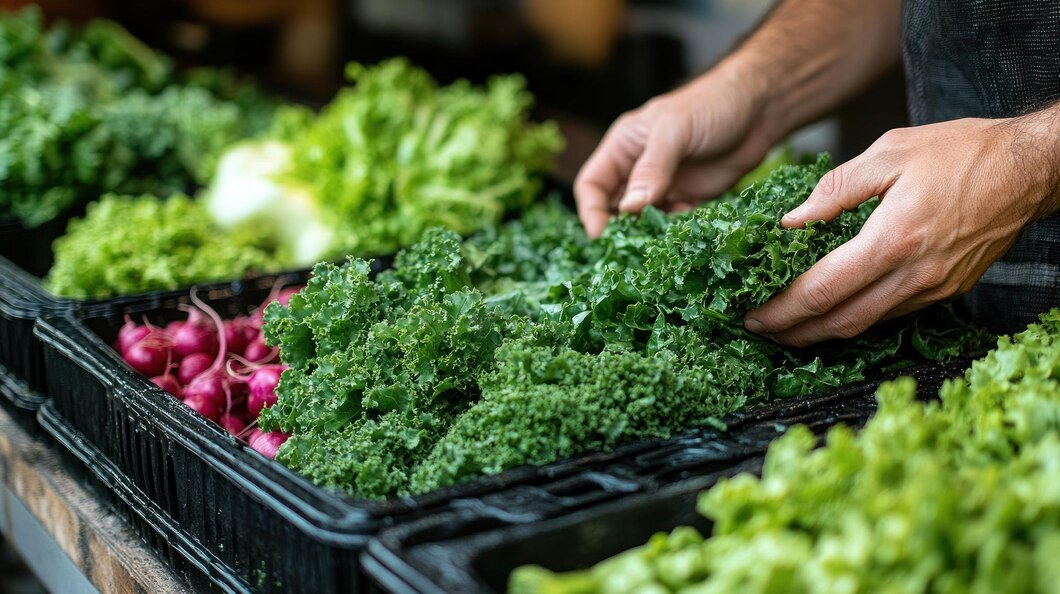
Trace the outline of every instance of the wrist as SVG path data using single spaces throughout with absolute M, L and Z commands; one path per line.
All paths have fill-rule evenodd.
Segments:
M 1024 177 L 1029 197 L 1037 202 L 1034 220 L 1046 217 L 1060 210 L 1060 103 L 1035 112 L 1004 121 L 1000 127 L 1003 131 L 1000 150 L 1007 154 L 1017 176 Z
M 776 79 L 769 73 L 770 65 L 747 51 L 741 50 L 726 57 L 713 68 L 698 79 L 697 84 L 713 86 L 730 90 L 733 95 L 732 100 L 740 105 L 749 115 L 748 136 L 758 138 L 770 147 L 782 141 L 792 130 L 778 106 L 780 102 L 776 92 L 776 87 L 770 81 Z

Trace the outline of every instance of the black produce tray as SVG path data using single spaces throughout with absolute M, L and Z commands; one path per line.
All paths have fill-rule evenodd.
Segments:
M 540 565 L 555 571 L 567 571 L 587 568 L 627 550 L 645 544 L 653 534 L 680 526 L 693 526 L 708 535 L 712 524 L 695 510 L 699 493 L 711 487 L 720 479 L 746 472 L 760 474 L 764 456 L 756 455 L 721 469 L 698 475 L 650 493 L 642 493 L 583 510 L 533 523 L 513 521 L 513 517 L 487 509 L 461 509 L 385 530 L 370 543 L 361 560 L 370 582 L 369 591 L 396 594 L 492 594 L 505 592 L 509 575 L 516 568 L 529 564 Z
M 11 219 L 0 220 L 0 257 L 6 258 L 32 275 L 39 277 L 45 276 L 53 263 L 52 243 L 64 233 L 71 218 L 83 215 L 85 209 L 83 204 L 67 210 L 57 217 L 35 228 L 27 228 L 18 221 Z
M 62 306 L 54 307 L 53 298 L 40 288 L 38 278 L 46 275 L 52 264 L 52 244 L 65 230 L 70 219 L 85 212 L 83 206 L 69 209 L 57 218 L 35 228 L 27 228 L 14 219 L 0 219 L 0 406 L 10 413 L 20 425 L 32 433 L 39 434 L 34 413 L 44 400 L 38 391 L 43 387 L 42 378 L 43 358 L 39 350 L 29 346 L 36 341 L 32 333 L 33 321 L 43 313 L 53 314 L 63 310 Z
M 526 466 L 415 497 L 395 498 L 383 501 L 354 499 L 321 489 L 290 470 L 264 458 L 133 371 L 110 346 L 128 312 L 118 308 L 108 316 L 100 315 L 78 320 L 68 315 L 39 321 L 35 331 L 45 346 L 49 393 L 55 404 L 49 415 L 69 425 L 143 497 L 168 518 L 184 540 L 195 544 L 256 590 L 272 592 L 361 592 L 367 585 L 356 559 L 369 540 L 384 528 L 452 510 L 485 509 L 527 523 L 551 518 L 637 493 L 655 491 L 671 483 L 719 471 L 761 453 L 786 423 L 805 422 L 822 430 L 837 422 L 860 423 L 873 412 L 875 381 L 845 388 L 824 395 L 760 408 L 725 419 L 731 432 L 708 429 L 688 431 L 669 439 L 635 442 L 608 452 L 595 452 L 542 466 Z M 201 294 L 223 317 L 245 312 L 263 299 L 269 288 L 262 286 L 235 293 L 221 290 Z M 924 383 L 960 374 L 967 362 L 950 365 L 927 365 L 913 371 Z M 136 312 L 159 323 L 187 315 L 177 309 L 178 300 L 169 300 Z
M 39 318 L 70 316 L 90 321 L 101 318 L 122 318 L 125 314 L 136 315 L 141 312 L 189 302 L 190 288 L 117 297 L 103 300 L 71 300 L 57 297 L 42 288 L 40 279 L 30 274 L 4 257 L 0 257 L 0 367 L 5 373 L 19 382 L 17 391 L 4 388 L 4 381 L 0 383 L 0 403 L 18 417 L 18 410 L 28 409 L 34 412 L 43 400 L 40 394 L 46 394 L 45 348 L 34 334 L 34 324 Z M 254 276 L 246 279 L 205 284 L 199 288 L 200 293 L 214 295 L 236 295 L 249 291 L 253 292 L 263 287 L 270 288 L 279 280 L 288 284 L 303 284 L 309 277 L 309 270 Z M 48 246 L 47 253 L 50 261 L 51 250 Z
M 504 592 L 509 574 L 522 565 L 537 564 L 558 572 L 586 568 L 645 542 L 655 533 L 690 524 L 708 535 L 711 524 L 695 511 L 697 495 L 721 479 L 745 472 L 760 473 L 767 446 L 791 425 L 803 424 L 820 436 L 837 423 L 860 428 L 876 409 L 874 393 L 878 381 L 848 387 L 824 396 L 732 416 L 726 432 L 707 430 L 685 433 L 663 446 L 596 470 L 601 484 L 637 481 L 647 487 L 623 497 L 599 497 L 599 504 L 583 501 L 575 504 L 548 497 L 537 488 L 517 488 L 475 501 L 460 502 L 444 513 L 387 528 L 371 541 L 360 559 L 370 583 L 369 591 L 399 594 L 437 594 L 451 592 L 478 594 Z M 893 375 L 909 375 L 917 380 L 922 397 L 931 398 L 945 380 L 962 375 L 974 359 L 964 358 L 945 364 L 921 365 Z
M 105 501 L 108 506 L 190 586 L 193 591 L 249 592 L 253 590 L 214 556 L 187 538 L 186 534 L 155 504 L 149 500 L 108 460 L 75 429 L 57 414 L 51 402 L 47 402 L 39 408 L 37 415 L 42 428 L 69 452 L 75 463 L 71 464 L 69 457 L 64 456 L 64 466 L 73 471 L 81 483 L 86 485 Z
M 1 406 L 22 428 L 32 435 L 38 435 L 42 433 L 36 421 L 36 412 L 46 400 L 43 396 L 29 389 L 25 382 L 15 377 L 2 366 L 0 366 L 0 400 Z

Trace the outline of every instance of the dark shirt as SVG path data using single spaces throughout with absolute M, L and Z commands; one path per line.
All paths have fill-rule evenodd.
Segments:
M 903 52 L 910 116 L 914 125 L 971 117 L 1002 118 L 1021 114 L 1060 100 L 1060 0 L 905 0 L 903 4 Z M 1035 320 L 1040 313 L 1060 305 L 1060 213 L 1032 224 L 1025 230 L 1009 253 L 986 272 L 972 291 L 960 300 L 961 308 L 976 321 L 1001 332 L 1016 332 Z

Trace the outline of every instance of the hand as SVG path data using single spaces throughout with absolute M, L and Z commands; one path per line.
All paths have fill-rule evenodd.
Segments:
M 745 317 L 745 328 L 790 346 L 804 346 L 828 339 L 853 337 L 880 320 L 898 316 L 970 290 L 990 265 L 1006 253 L 1026 225 L 1057 210 L 1058 130 L 1054 108 L 1028 116 L 1005 120 L 967 119 L 889 132 L 858 157 L 826 174 L 805 202 L 782 219 L 785 227 L 800 227 L 810 220 L 830 220 L 876 195 L 883 199 L 857 236 L 823 258 L 780 295 Z
M 750 77 L 731 75 L 723 67 L 675 91 L 652 100 L 616 120 L 577 177 L 574 187 L 580 218 L 588 234 L 597 238 L 606 225 L 615 205 L 623 212 L 638 212 L 651 203 L 665 210 L 685 210 L 728 189 L 761 160 L 779 135 L 769 133 L 762 124 L 762 103 Z

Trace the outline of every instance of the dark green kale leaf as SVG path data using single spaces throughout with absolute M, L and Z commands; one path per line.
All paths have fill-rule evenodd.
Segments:
M 804 395 L 863 379 L 868 371 L 894 365 L 910 356 L 945 357 L 961 349 L 973 334 L 966 326 L 921 325 L 916 317 L 893 322 L 865 338 L 793 352 L 742 329 L 742 314 L 773 296 L 832 249 L 855 235 L 871 211 L 871 204 L 829 223 L 790 230 L 779 225 L 782 214 L 803 200 L 832 163 L 825 155 L 809 165 L 781 167 L 739 196 L 674 217 L 649 208 L 642 216 L 614 219 L 600 239 L 589 243 L 572 215 L 547 205 L 524 218 L 461 243 L 453 232 L 433 231 L 397 259 L 394 268 L 372 279 L 366 262 L 355 260 L 345 267 L 321 266 L 307 288 L 284 309 L 274 305 L 267 313 L 266 333 L 290 368 L 280 380 L 277 405 L 262 414 L 262 427 L 294 433 L 276 458 L 321 484 L 370 498 L 421 492 L 525 464 L 537 464 L 639 438 L 661 437 L 773 399 Z

